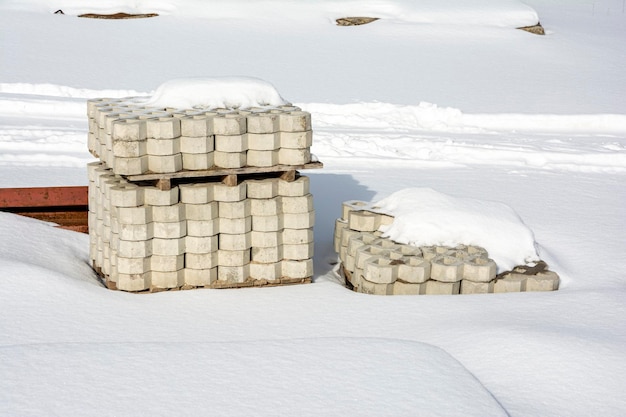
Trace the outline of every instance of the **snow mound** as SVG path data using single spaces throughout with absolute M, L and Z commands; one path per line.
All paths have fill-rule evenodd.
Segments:
M 443 350 L 424 343 L 363 338 L 330 338 L 275 341 L 223 342 L 84 343 L 36 344 L 4 347 L 0 353 L 1 391 L 10 395 L 3 407 L 6 415 L 24 415 L 27 409 L 31 415 L 71 415 L 94 416 L 117 415 L 203 415 L 210 409 L 212 415 L 245 416 L 320 416 L 329 414 L 343 416 L 504 416 L 508 415 L 484 386 L 462 365 Z M 181 379 L 175 383 L 168 383 L 173 377 Z M 33 402 L 32 393 L 37 392 L 37 401 Z M 98 380 L 97 390 L 92 384 Z
M 242 108 L 283 105 L 288 103 L 280 95 L 273 85 L 260 79 L 251 77 L 200 77 L 196 78 L 186 78 L 170 80 L 160 85 L 150 99 L 144 105 L 159 107 L 181 108 Z
M 372 205 L 375 209 L 395 216 L 393 224 L 381 228 L 385 236 L 397 242 L 419 246 L 437 245 L 454 246 L 461 244 L 481 246 L 487 250 L 498 266 L 498 272 L 509 270 L 516 266 L 539 260 L 533 233 L 523 222 L 517 213 L 511 208 L 503 203 L 464 198 L 453 197 L 428 188 L 409 188 L 397 192 Z

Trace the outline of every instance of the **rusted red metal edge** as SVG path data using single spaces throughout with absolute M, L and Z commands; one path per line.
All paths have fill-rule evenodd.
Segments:
M 88 186 L 70 186 L 68 187 L 44 187 L 22 188 L 0 188 L 0 210 L 56 223 L 62 228 L 87 233 L 89 228 L 87 223 L 88 213 Z

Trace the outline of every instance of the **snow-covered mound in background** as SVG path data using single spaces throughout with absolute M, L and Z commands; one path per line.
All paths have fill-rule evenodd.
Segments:
M 245 108 L 261 106 L 275 106 L 282 105 L 287 103 L 270 83 L 260 79 L 251 77 L 196 77 L 194 78 L 184 78 L 167 81 L 160 85 L 152 97 L 144 104 L 149 106 L 178 108 L 185 109 L 202 107 L 203 108 Z
M 4 2 L 4 9 L 53 12 L 61 8 L 66 14 L 101 13 L 105 14 L 118 12 L 135 13 L 152 13 L 209 19 L 245 19 L 256 20 L 273 18 L 278 14 L 286 19 L 293 20 L 327 19 L 332 21 L 338 18 L 349 16 L 368 16 L 406 23 L 480 25 L 510 27 L 530 26 L 538 23 L 538 15 L 531 7 L 516 0 L 423 0 L 418 2 L 411 0 L 394 0 L 367 2 L 356 0 L 303 0 L 287 2 L 280 0 L 257 1 L 253 0 L 214 0 L 209 3 L 202 0 L 175 0 L 137 1 L 113 0 L 101 1 L 67 0 L 61 3 L 53 0 L 9 0 Z
M 457 198 L 441 193 L 429 188 L 409 188 L 397 192 L 372 205 L 382 211 L 391 214 L 396 218 L 390 226 L 384 226 L 384 235 L 397 242 L 419 246 L 437 245 L 454 246 L 460 244 L 483 246 L 498 266 L 498 272 L 510 270 L 515 266 L 538 260 L 534 235 L 513 209 L 502 203 L 466 198 Z

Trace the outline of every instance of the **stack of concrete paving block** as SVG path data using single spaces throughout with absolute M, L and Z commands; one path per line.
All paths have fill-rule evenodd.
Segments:
M 173 173 L 183 170 L 205 170 L 213 168 L 271 167 L 276 165 L 301 166 L 311 161 L 310 147 L 312 143 L 311 115 L 297 107 L 289 105 L 268 108 L 234 109 L 191 109 L 185 110 L 152 108 L 137 104 L 131 99 L 95 99 L 88 101 L 89 133 L 88 147 L 90 152 L 118 175 L 139 175 L 147 173 Z
M 339 255 L 347 281 L 357 292 L 381 295 L 434 294 L 471 294 L 534 291 L 550 291 L 558 289 L 559 279 L 557 274 L 544 268 L 517 268 L 510 272 L 497 275 L 497 266 L 484 248 L 468 245 L 459 245 L 455 247 L 441 246 L 425 246 L 419 247 L 396 243 L 384 237 L 379 230 L 381 226 L 390 225 L 393 221 L 393 217 L 377 212 L 367 203 L 359 201 L 348 201 L 343 204 L 342 218 L 335 220 L 334 249 Z
M 289 284 L 310 282 L 313 272 L 313 229 L 315 216 L 308 178 L 284 166 L 301 166 L 310 161 L 311 130 L 309 114 L 292 107 L 230 111 L 160 111 L 134 106 L 131 101 L 103 100 L 89 101 L 90 131 L 89 149 L 102 160 L 89 164 L 89 203 L 90 256 L 95 269 L 100 273 L 108 287 L 132 292 L 201 287 L 218 288 Z M 142 181 L 142 175 L 161 174 L 161 178 L 170 179 L 169 174 L 179 174 L 189 170 L 202 171 L 202 176 L 179 177 L 165 188 L 159 187 L 152 181 Z M 219 168 L 221 173 L 233 171 L 239 174 L 234 184 L 221 183 L 222 176 L 211 176 L 211 168 Z M 261 174 L 255 173 L 255 167 L 269 168 Z

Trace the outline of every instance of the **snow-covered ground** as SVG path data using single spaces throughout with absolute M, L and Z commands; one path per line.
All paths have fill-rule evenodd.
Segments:
M 87 184 L 85 164 L 93 160 L 86 149 L 86 98 L 151 95 L 164 80 L 194 76 L 251 76 L 270 81 L 284 98 L 313 113 L 314 151 L 326 169 L 309 173 L 317 211 L 315 284 L 295 287 L 224 291 L 212 290 L 173 292 L 140 296 L 102 289 L 88 265 L 88 237 L 39 222 L 0 212 L 0 416 L 55 415 L 410 415 L 617 416 L 626 415 L 626 256 L 626 94 L 626 52 L 626 13 L 623 0 L 515 0 L 375 1 L 272 2 L 169 0 L 150 2 L 110 0 L 100 2 L 28 0 L 0 2 L 0 187 Z M 452 196 L 500 202 L 512 207 L 534 234 L 540 256 L 563 278 L 558 292 L 457 296 L 376 297 L 353 293 L 339 285 L 332 273 L 332 228 L 343 200 L 375 201 L 412 187 L 427 187 Z M 160 12 L 157 18 L 118 21 L 78 19 L 79 12 Z M 383 19 L 360 27 L 336 27 L 333 19 L 357 14 Z M 513 29 L 533 23 L 537 16 L 547 31 L 545 38 Z M 65 16 L 50 13 L 63 8 Z

